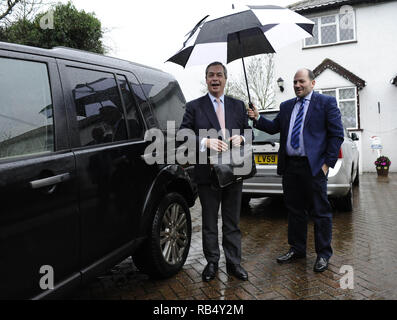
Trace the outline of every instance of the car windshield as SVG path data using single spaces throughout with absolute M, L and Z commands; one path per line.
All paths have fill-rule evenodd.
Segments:
M 280 135 L 279 133 L 272 135 L 268 134 L 263 131 L 253 128 L 255 138 L 254 139 L 253 144 L 259 144 L 265 142 L 279 142 L 280 140 Z M 271 120 L 275 120 L 273 119 L 277 116 L 278 112 L 269 112 L 265 113 L 261 113 L 261 115 L 266 117 L 266 119 Z

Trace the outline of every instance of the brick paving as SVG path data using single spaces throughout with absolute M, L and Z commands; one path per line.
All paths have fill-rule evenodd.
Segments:
M 167 280 L 153 280 L 136 269 L 131 258 L 125 260 L 87 286 L 73 293 L 71 299 L 175 300 L 205 300 L 209 299 L 222 300 L 382 300 L 397 300 L 397 173 L 393 173 L 386 177 L 378 177 L 374 174 L 365 174 L 360 177 L 360 186 L 354 189 L 354 209 L 352 213 L 345 213 L 334 211 L 333 238 L 334 254 L 330 261 L 329 269 L 323 273 L 317 274 L 312 271 L 316 257 L 314 249 L 313 224 L 309 224 L 307 258 L 287 265 L 278 265 L 275 258 L 289 249 L 286 238 L 287 234 L 287 214 L 281 202 L 269 198 L 255 199 L 251 201 L 250 208 L 244 209 L 241 218 L 243 265 L 249 273 L 249 281 L 244 282 L 227 275 L 223 253 L 220 262 L 220 268 L 216 279 L 208 283 L 202 282 L 201 273 L 206 263 L 201 249 L 201 224 L 199 199 L 191 210 L 193 226 L 192 242 L 188 258 L 181 272 Z M 341 289 L 340 282 L 343 275 L 339 269 L 344 265 L 353 266 L 354 276 L 354 289 Z

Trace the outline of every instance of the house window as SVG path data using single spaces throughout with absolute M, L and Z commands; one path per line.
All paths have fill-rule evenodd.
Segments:
M 331 96 L 335 97 L 338 103 L 342 116 L 342 120 L 343 124 L 346 129 L 358 129 L 358 118 L 357 95 L 357 87 L 346 87 L 344 88 L 329 89 L 317 90 L 322 94 Z
M 313 37 L 305 39 L 304 43 L 304 47 L 309 47 L 333 44 L 348 42 L 356 40 L 355 23 L 355 15 L 353 11 L 349 11 L 342 14 L 336 14 L 319 17 L 310 18 L 315 24 L 313 28 Z

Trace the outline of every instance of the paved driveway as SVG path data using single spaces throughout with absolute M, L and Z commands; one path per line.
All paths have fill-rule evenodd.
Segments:
M 286 238 L 287 226 L 287 216 L 282 203 L 267 198 L 251 200 L 249 209 L 245 210 L 241 218 L 243 265 L 249 273 L 249 281 L 244 282 L 228 276 L 225 269 L 225 258 L 221 255 L 220 268 L 217 278 L 209 283 L 202 282 L 201 273 L 206 263 L 201 248 L 200 204 L 199 199 L 192 210 L 193 226 L 192 244 L 188 259 L 182 271 L 171 279 L 156 281 L 152 280 L 137 270 L 131 259 L 126 259 L 106 274 L 99 277 L 89 285 L 73 293 L 71 299 L 220 299 L 224 300 L 253 299 L 397 299 L 397 174 L 390 174 L 388 178 L 379 178 L 374 174 L 365 174 L 360 177 L 360 186 L 354 189 L 354 209 L 352 213 L 334 212 L 333 239 L 334 254 L 330 261 L 329 270 L 317 275 L 312 271 L 316 256 L 314 251 L 313 224 L 310 223 L 308 235 L 308 255 L 306 259 L 288 265 L 278 265 L 275 258 L 289 249 Z M 346 285 L 354 284 L 354 289 L 341 289 L 341 282 Z M 348 278 L 352 270 L 354 277 Z M 343 265 L 345 272 L 340 272 Z

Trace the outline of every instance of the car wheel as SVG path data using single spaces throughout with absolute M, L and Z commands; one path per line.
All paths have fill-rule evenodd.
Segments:
M 349 192 L 344 196 L 337 199 L 336 200 L 336 209 L 343 212 L 351 212 L 353 209 L 353 185 L 351 181 Z
M 151 228 L 150 237 L 133 256 L 134 262 L 140 271 L 146 273 L 155 278 L 165 278 L 170 277 L 179 272 L 185 262 L 189 252 L 191 237 L 191 218 L 188 206 L 184 198 L 179 193 L 170 193 L 164 197 L 158 206 L 153 216 Z

